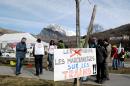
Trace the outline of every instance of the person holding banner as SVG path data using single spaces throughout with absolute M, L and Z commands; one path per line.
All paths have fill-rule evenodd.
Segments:
M 51 40 L 50 43 L 48 51 L 48 58 L 49 66 L 49 70 L 52 71 L 54 70 L 54 49 L 57 49 L 57 47 L 54 42 L 54 40 Z
M 40 76 L 38 75 L 43 73 L 43 68 L 42 70 L 43 67 L 42 62 L 43 62 L 44 48 L 43 44 L 40 38 L 38 38 L 33 50 L 33 53 L 35 58 L 35 62 L 36 74 L 34 75 L 38 76 Z
M 104 83 L 103 82 L 104 76 L 104 65 L 105 59 L 107 56 L 107 55 L 106 51 L 104 47 L 104 43 L 102 39 L 100 39 L 99 38 L 98 43 L 96 47 L 96 51 L 97 61 L 97 73 L 96 80 L 97 78 L 96 82 L 100 84 Z
M 89 44 L 89 48 L 96 48 L 97 44 L 97 38 L 93 37 L 94 38 L 90 39 Z
M 21 74 L 21 70 L 23 61 L 26 56 L 27 49 L 26 44 L 26 38 L 24 36 L 21 40 L 21 42 L 19 42 L 16 46 L 16 75 L 17 75 Z

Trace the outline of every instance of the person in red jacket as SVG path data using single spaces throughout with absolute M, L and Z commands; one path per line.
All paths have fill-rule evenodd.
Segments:
M 116 46 L 113 46 L 112 51 L 113 52 L 112 55 L 112 66 L 114 70 L 118 70 L 118 50 Z

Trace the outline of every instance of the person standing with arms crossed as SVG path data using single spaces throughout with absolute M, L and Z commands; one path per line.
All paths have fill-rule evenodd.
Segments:
M 38 76 L 40 76 L 38 75 L 43 73 L 43 64 L 42 66 L 43 61 L 44 49 L 43 43 L 42 42 L 40 38 L 38 38 L 36 43 L 34 47 L 33 53 L 35 58 L 35 62 L 36 74 L 34 75 Z
M 16 46 L 16 75 L 17 75 L 21 74 L 21 70 L 23 61 L 26 56 L 27 49 L 26 46 L 26 38 L 24 36 L 21 40 L 21 42 L 19 42 Z

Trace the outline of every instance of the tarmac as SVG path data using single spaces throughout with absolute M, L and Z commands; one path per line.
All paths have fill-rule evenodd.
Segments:
M 90 84 L 102 86 L 130 86 L 130 75 L 128 74 L 110 74 L 110 80 L 105 82 L 101 85 L 102 84 L 98 84 L 94 82 L 95 78 L 96 77 L 89 77 L 91 78 L 87 81 L 82 83 L 85 84 L 87 84 L 85 83 Z M 23 73 L 18 76 L 19 77 L 33 78 L 37 79 L 52 80 L 54 80 L 54 76 L 53 78 L 54 75 L 54 72 L 50 71 L 42 70 L 45 72 L 43 74 L 38 77 L 34 75 L 35 73 L 35 68 L 31 68 L 23 67 L 22 72 Z M 16 76 L 15 73 L 15 67 L 4 66 L 0 66 L 0 75 L 3 75 Z M 65 80 L 68 82 L 73 82 L 73 79 L 69 80 Z

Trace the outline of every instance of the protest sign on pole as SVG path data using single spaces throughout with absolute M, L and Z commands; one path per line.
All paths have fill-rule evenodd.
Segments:
M 96 69 L 97 71 L 96 62 L 96 49 L 94 48 L 74 48 L 72 49 L 55 49 L 54 52 L 54 81 L 57 81 L 71 79 L 81 77 L 92 75 L 96 75 L 97 74 Z

